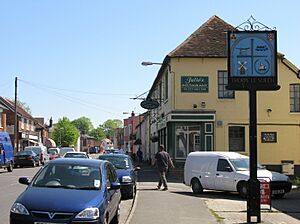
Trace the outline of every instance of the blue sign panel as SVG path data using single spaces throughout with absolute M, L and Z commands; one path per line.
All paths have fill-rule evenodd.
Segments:
M 274 89 L 278 88 L 277 83 L 277 52 L 276 31 L 233 31 L 228 33 L 228 83 L 229 89 L 247 89 L 251 88 L 262 89 Z

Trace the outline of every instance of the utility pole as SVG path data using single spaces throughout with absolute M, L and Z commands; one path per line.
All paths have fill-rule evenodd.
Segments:
M 15 153 L 19 151 L 18 136 L 18 125 L 17 108 L 17 82 L 18 78 L 16 76 L 15 78 L 15 98 L 14 107 L 15 111 L 14 118 L 14 149 Z

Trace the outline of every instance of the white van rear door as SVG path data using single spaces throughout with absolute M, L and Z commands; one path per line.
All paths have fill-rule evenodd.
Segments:
M 235 191 L 235 183 L 234 179 L 235 177 L 235 173 L 229 162 L 225 159 L 220 159 L 218 160 L 216 176 L 215 181 L 215 188 L 216 190 L 231 191 Z

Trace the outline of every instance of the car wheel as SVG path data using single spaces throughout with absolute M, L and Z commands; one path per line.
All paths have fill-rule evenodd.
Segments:
M 8 172 L 12 172 L 13 170 L 13 164 L 11 163 L 9 163 L 9 166 L 7 168 Z
M 193 178 L 191 182 L 192 188 L 193 193 L 198 194 L 202 193 L 203 192 L 203 188 L 199 180 L 195 178 Z
M 114 224 L 118 224 L 119 223 L 120 213 L 120 204 L 119 202 L 116 213 L 111 222 L 109 223 Z
M 239 194 L 242 198 L 246 198 L 248 194 L 248 191 L 247 182 L 239 182 L 237 188 Z

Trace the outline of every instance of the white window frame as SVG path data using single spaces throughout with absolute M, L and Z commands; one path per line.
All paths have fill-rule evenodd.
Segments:
M 21 129 L 24 129 L 25 124 L 24 119 L 22 116 L 21 121 Z
M 30 121 L 29 123 L 29 119 L 26 119 L 26 130 L 30 130 L 29 125 Z

